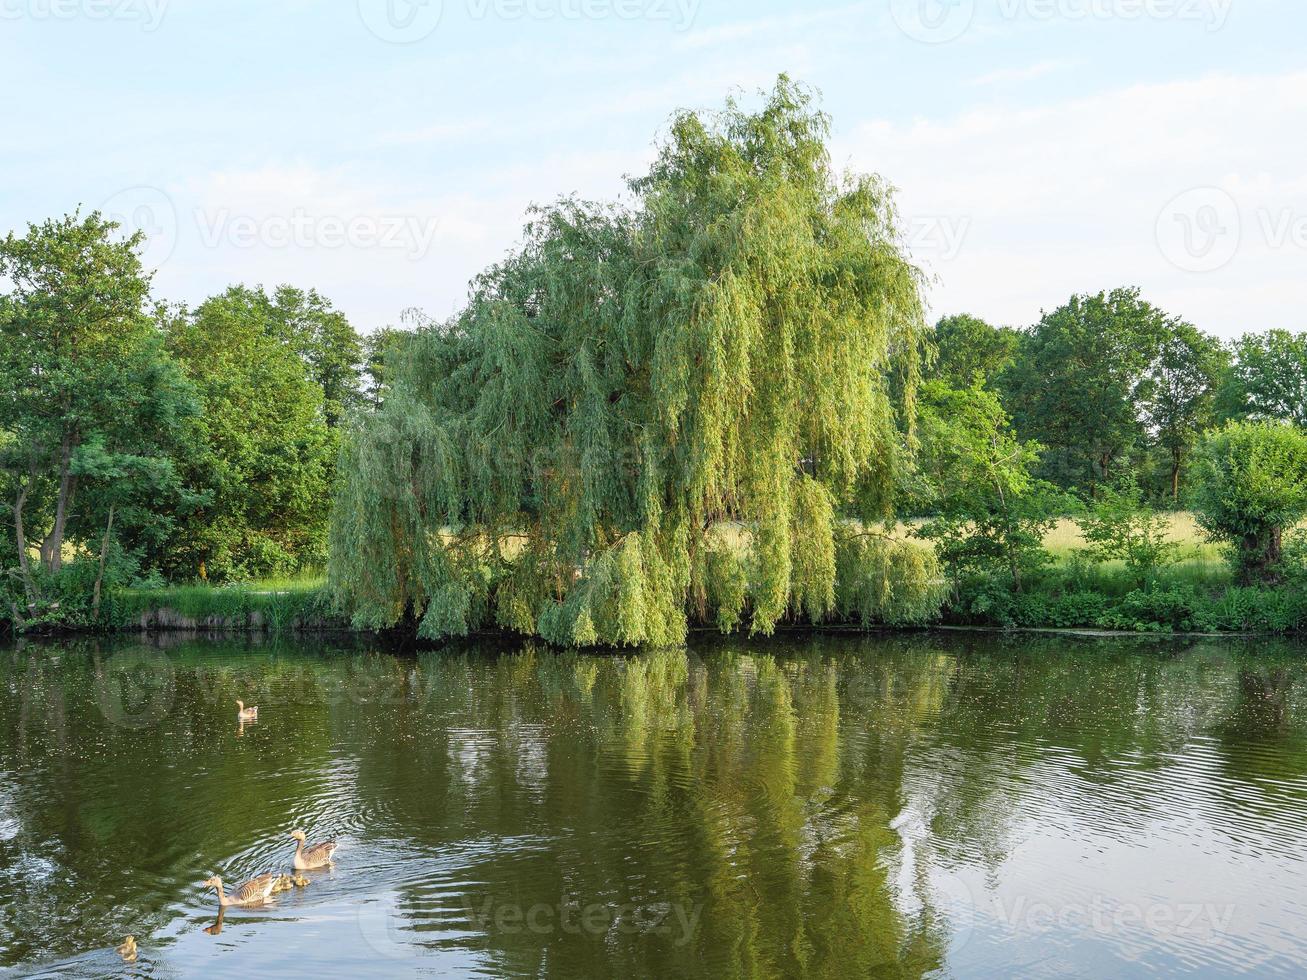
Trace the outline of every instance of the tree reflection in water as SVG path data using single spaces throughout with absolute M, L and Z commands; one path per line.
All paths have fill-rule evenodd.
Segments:
M 1031 834 L 1032 814 L 1052 828 L 1088 813 L 1123 841 L 1177 803 L 1159 788 L 1187 753 L 1214 746 L 1197 776 L 1225 795 L 1227 833 L 1281 839 L 1286 822 L 1302 827 L 1306 762 L 1298 650 L 1226 643 L 1150 644 L 923 636 L 698 643 L 693 649 L 594 658 L 529 646 L 506 651 L 467 646 L 414 657 L 348 645 L 230 642 L 29 645 L 0 654 L 0 966 L 73 956 L 133 931 L 183 974 L 208 963 L 266 968 L 279 944 L 317 929 L 310 959 L 385 976 L 397 959 L 456 963 L 511 976 L 919 976 L 958 964 L 967 951 L 948 880 L 969 877 L 973 904 L 1011 884 L 1013 848 Z M 288 829 L 299 826 L 343 838 L 340 867 L 272 910 L 216 923 L 196 883 L 214 872 L 234 880 L 286 863 Z M 261 703 L 261 724 L 233 731 L 229 707 L 236 697 Z M 973 908 L 975 956 L 999 933 Z

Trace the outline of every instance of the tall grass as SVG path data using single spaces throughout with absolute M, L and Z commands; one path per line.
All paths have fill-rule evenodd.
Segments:
M 245 629 L 279 632 L 299 629 L 343 627 L 347 624 L 333 613 L 322 576 L 301 576 L 219 586 L 200 584 L 148 589 L 126 590 L 116 595 L 109 613 L 110 625 L 120 628 Z

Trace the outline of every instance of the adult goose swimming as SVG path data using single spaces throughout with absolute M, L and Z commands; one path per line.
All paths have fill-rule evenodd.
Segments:
M 254 905 L 264 903 L 270 896 L 278 876 L 268 873 L 255 878 L 241 885 L 231 895 L 225 894 L 222 878 L 215 875 L 202 883 L 202 887 L 215 889 L 221 907 Z
M 294 870 L 311 870 L 327 867 L 332 863 L 334 854 L 338 846 L 335 841 L 327 841 L 310 846 L 306 846 L 306 834 L 300 830 L 294 830 L 290 835 L 292 840 L 296 841 L 297 845 L 293 861 Z

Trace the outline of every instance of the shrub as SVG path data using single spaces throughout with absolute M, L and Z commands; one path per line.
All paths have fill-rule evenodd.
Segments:
M 1198 486 L 1194 500 L 1197 519 L 1212 540 L 1228 543 L 1241 584 L 1278 583 L 1284 575 L 1282 533 L 1307 515 L 1307 434 L 1289 424 L 1265 423 L 1235 423 L 1207 436 L 1199 451 L 1196 470 Z
M 1179 546 L 1168 540 L 1170 521 L 1168 515 L 1158 512 L 1144 502 L 1137 484 L 1131 479 L 1117 486 L 1100 488 L 1099 497 L 1077 522 L 1088 545 L 1087 554 L 1096 561 L 1121 561 L 1137 587 L 1144 588 L 1161 568 L 1176 563 Z

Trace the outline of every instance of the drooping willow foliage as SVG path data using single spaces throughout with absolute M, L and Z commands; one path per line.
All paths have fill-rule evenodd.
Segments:
M 761 110 L 751 115 L 732 100 L 720 114 L 678 114 L 649 174 L 631 181 L 629 206 L 604 206 L 568 200 L 534 212 L 520 250 L 475 280 L 467 308 L 450 322 L 424 328 L 398 349 L 384 406 L 360 421 L 344 450 L 331 539 L 331 585 L 360 625 L 387 626 L 413 615 L 423 636 L 438 639 L 493 625 L 568 645 L 678 644 L 692 620 L 768 633 L 787 616 L 821 620 L 837 608 L 837 533 L 845 522 L 885 517 L 912 417 L 922 316 L 918 272 L 902 254 L 890 189 L 877 178 L 835 175 L 827 151 L 828 122 L 801 87 L 782 77 Z M 901 607 L 931 600 L 938 569 L 894 575 Z M 862 616 L 896 607 L 879 584 L 845 587 L 843 602 Z

